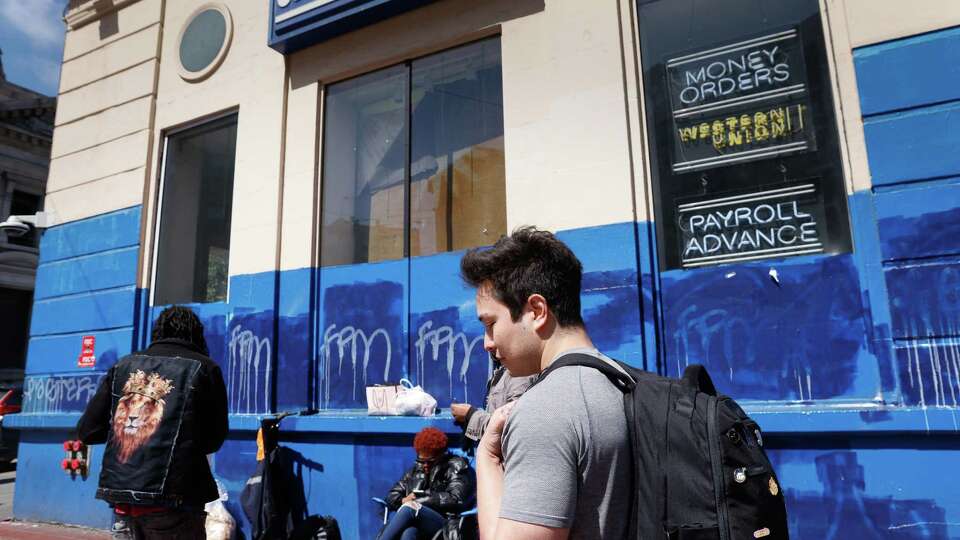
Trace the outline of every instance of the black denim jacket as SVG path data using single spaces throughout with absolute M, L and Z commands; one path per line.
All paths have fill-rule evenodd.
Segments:
M 205 455 L 220 449 L 228 431 L 226 392 L 220 367 L 187 342 L 175 338 L 155 341 L 148 349 L 124 357 L 107 372 L 77 425 L 78 436 L 86 444 L 106 443 L 96 497 L 114 503 L 172 506 L 187 505 L 197 507 L 217 498 L 218 492 Z

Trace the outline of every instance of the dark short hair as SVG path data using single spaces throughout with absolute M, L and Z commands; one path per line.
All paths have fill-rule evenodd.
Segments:
M 528 298 L 533 294 L 542 294 L 561 327 L 583 326 L 580 299 L 582 275 L 582 264 L 569 247 L 548 231 L 539 230 L 531 226 L 516 228 L 511 235 L 501 237 L 491 248 L 476 248 L 468 251 L 461 260 L 461 275 L 465 282 L 474 287 L 479 287 L 487 281 L 491 284 L 493 296 L 508 307 L 514 321 L 518 320 Z
M 204 326 L 195 313 L 191 309 L 181 306 L 175 305 L 166 308 L 159 315 L 152 328 L 151 337 L 152 341 L 169 338 L 177 338 L 191 343 L 200 349 L 203 354 L 210 354 L 204 336 Z

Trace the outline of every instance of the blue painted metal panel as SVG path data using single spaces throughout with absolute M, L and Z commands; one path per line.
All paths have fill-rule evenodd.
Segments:
M 282 7 L 276 2 L 270 1 L 270 34 L 268 42 L 271 47 L 282 53 L 287 54 L 334 37 L 375 23 L 427 4 L 436 0 L 292 0 Z
M 854 60 L 858 82 L 862 115 L 868 116 L 880 113 L 960 99 L 960 27 L 861 48 L 854 50 Z
M 930 407 L 951 407 L 956 415 L 960 400 L 960 338 L 951 337 L 939 339 L 915 339 L 898 341 L 896 345 L 896 355 L 901 381 L 902 401 L 909 405 L 917 405 L 923 408 Z M 925 428 L 930 420 L 926 419 Z M 960 420 L 955 415 L 954 420 Z M 954 429 L 959 429 L 955 424 Z
M 953 259 L 923 261 L 890 267 L 885 272 L 892 319 L 892 336 L 898 338 L 941 336 L 960 336 L 960 261 Z
M 40 299 L 131 285 L 135 285 L 139 249 L 138 245 L 89 255 L 40 264 L 37 271 L 34 299 Z
M 960 178 L 953 178 L 948 180 L 904 186 L 896 190 L 877 193 L 875 197 L 879 229 L 884 260 L 894 260 L 949 255 L 960 253 Z
M 134 315 L 135 288 L 131 286 L 41 300 L 34 302 L 31 324 L 31 336 L 54 334 L 86 332 L 97 330 L 112 329 L 130 326 Z
M 608 355 L 638 367 L 644 367 L 644 328 L 641 322 L 641 297 L 638 286 L 636 230 L 630 222 L 557 233 L 558 237 L 568 244 L 581 261 L 584 268 L 581 301 L 582 314 L 588 331 L 597 348 Z
M 880 379 L 879 384 L 885 400 L 895 399 L 899 394 L 897 367 L 893 359 L 893 344 L 891 334 L 891 318 L 882 262 L 880 237 L 878 231 L 874 196 L 871 191 L 862 191 L 851 195 L 848 200 L 854 245 L 853 258 L 858 270 L 861 283 L 861 295 L 865 310 L 864 316 L 867 329 L 868 343 L 867 350 L 876 357 Z
M 459 265 L 463 251 L 410 259 L 410 350 L 412 379 L 437 399 L 440 407 L 448 407 L 451 402 L 468 402 L 482 406 L 486 390 L 486 382 L 492 372 L 492 364 L 483 346 L 484 329 L 477 319 L 474 290 L 464 285 L 459 275 Z
M 56 373 L 74 370 L 87 373 L 91 368 L 77 368 L 77 360 L 80 354 L 82 337 L 90 335 L 95 337 L 96 369 L 108 369 L 120 358 L 132 351 L 133 329 L 129 327 L 112 330 L 84 332 L 51 336 L 36 336 L 30 339 L 27 361 L 26 374 Z
M 276 337 L 277 411 L 300 410 L 311 407 L 315 402 L 313 391 L 315 387 L 316 373 L 315 349 L 317 296 L 316 289 L 316 270 L 309 268 L 281 272 L 279 275 L 278 332 Z
M 944 472 L 954 469 L 960 446 L 955 438 L 925 441 L 916 438 L 908 442 L 898 438 L 864 439 L 824 439 L 821 446 L 792 448 L 776 449 L 783 441 L 775 441 L 768 445 L 768 452 L 784 488 L 792 539 L 878 539 L 883 538 L 928 539 L 960 538 L 960 492 L 954 489 L 939 489 L 944 483 Z
M 140 240 L 140 205 L 83 220 L 52 227 L 43 232 L 40 248 L 40 264 L 124 247 L 139 245 Z
M 67 523 L 98 528 L 109 528 L 112 522 L 112 512 L 106 504 L 94 498 L 100 471 L 100 458 L 103 446 L 94 446 L 91 451 L 93 458 L 89 475 L 85 478 L 79 476 L 73 477 L 61 470 L 60 464 L 64 456 L 62 443 L 71 437 L 70 431 L 23 431 L 21 436 L 18 454 L 16 494 L 13 503 L 13 514 L 17 520 Z
M 319 305 L 319 357 L 317 397 L 321 408 L 366 408 L 365 386 L 390 381 L 396 381 L 409 375 L 408 352 L 408 319 L 409 313 L 408 282 L 409 264 L 408 259 L 375 263 L 321 268 L 320 272 Z
M 960 130 L 954 129 L 960 119 L 960 102 L 952 102 L 947 104 L 869 118 L 864 120 L 864 130 L 868 152 L 868 159 L 875 186 L 891 184 L 909 180 L 935 178 L 960 175 L 960 152 L 955 151 L 960 145 Z
M 838 399 L 873 400 L 878 393 L 879 377 L 876 359 L 869 351 L 867 340 L 867 319 L 862 297 L 858 273 L 851 255 L 798 257 L 776 261 L 727 265 L 689 271 L 681 270 L 662 273 L 666 361 L 665 366 L 667 374 L 678 376 L 689 363 L 702 363 L 710 369 L 719 390 L 738 399 L 793 401 Z M 778 271 L 779 285 L 768 274 L 772 268 Z

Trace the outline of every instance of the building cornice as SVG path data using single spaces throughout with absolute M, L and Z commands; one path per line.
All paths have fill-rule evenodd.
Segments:
M 66 23 L 69 30 L 74 30 L 85 25 L 98 20 L 110 13 L 120 9 L 139 0 L 82 0 L 76 4 L 76 7 L 69 8 L 64 17 Z

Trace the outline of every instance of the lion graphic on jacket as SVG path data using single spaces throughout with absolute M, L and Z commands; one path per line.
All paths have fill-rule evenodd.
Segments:
M 118 461 L 125 464 L 139 448 L 154 435 L 164 416 L 165 402 L 163 398 L 173 390 L 172 381 L 163 378 L 157 373 L 146 374 L 142 369 L 130 375 L 123 389 L 123 394 L 118 403 L 112 422 L 114 441 L 118 446 Z

